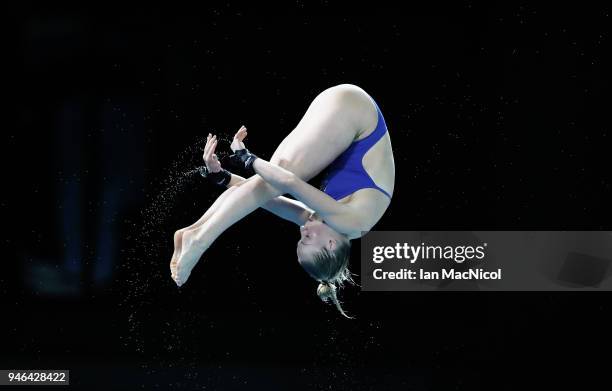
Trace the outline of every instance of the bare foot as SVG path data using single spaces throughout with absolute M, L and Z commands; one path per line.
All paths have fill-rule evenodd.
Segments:
M 177 230 L 174 235 L 174 252 L 171 259 L 170 266 L 171 274 L 173 278 L 176 274 L 176 269 L 177 261 L 179 257 L 181 252 L 182 242 L 182 238 L 183 234 L 186 230 L 184 227 L 183 229 Z
M 193 268 L 197 263 L 204 252 L 207 248 L 200 241 L 196 240 L 197 229 L 193 230 L 188 230 L 183 232 L 182 237 L 181 251 L 177 258 L 175 267 L 172 274 L 172 277 L 180 288 L 185 283 L 189 277 Z

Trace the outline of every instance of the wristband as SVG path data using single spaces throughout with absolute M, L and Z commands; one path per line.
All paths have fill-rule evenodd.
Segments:
M 210 172 L 205 165 L 198 168 L 201 176 L 205 178 L 206 180 L 215 184 L 219 186 L 226 186 L 231 180 L 231 173 L 224 169 L 218 172 Z
M 230 155 L 230 161 L 234 164 L 244 169 L 253 174 L 254 174 L 253 163 L 258 157 L 249 151 L 248 149 L 244 148 L 245 149 L 236 150 L 234 154 Z

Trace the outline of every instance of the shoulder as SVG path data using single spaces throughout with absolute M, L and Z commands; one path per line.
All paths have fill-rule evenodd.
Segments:
M 365 188 L 359 190 L 352 194 L 349 200 L 346 204 L 353 214 L 360 217 L 356 219 L 359 223 L 355 231 L 360 232 L 368 232 L 375 226 L 385 213 L 391 202 L 388 197 L 378 190 L 370 188 Z
M 322 216 L 327 224 L 337 231 L 346 235 L 351 239 L 359 238 L 366 232 L 370 231 L 378 222 L 384 214 L 390 204 L 390 200 L 386 196 L 376 189 L 365 188 L 359 190 L 348 197 L 340 201 L 336 201 L 338 207 L 334 212 Z

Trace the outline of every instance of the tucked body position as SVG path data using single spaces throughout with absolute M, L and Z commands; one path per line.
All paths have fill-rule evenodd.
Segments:
M 215 184 L 227 187 L 200 219 L 190 226 L 177 230 L 174 236 L 174 253 L 170 264 L 171 276 L 178 286 L 185 284 L 195 266 L 203 254 L 225 230 L 261 206 L 284 219 L 294 222 L 300 227 L 300 237 L 296 249 L 298 262 L 310 276 L 319 282 L 317 293 L 323 301 L 331 300 L 343 315 L 347 316 L 341 307 L 337 295 L 337 289 L 347 282 L 353 282 L 348 268 L 351 240 L 362 237 L 381 219 L 390 204 L 395 182 L 395 169 L 391 141 L 382 112 L 373 98 L 357 85 L 343 84 L 326 89 L 316 96 L 297 125 L 278 146 L 268 162 L 246 149 L 243 141 L 248 133 L 244 126 L 238 130 L 231 145 L 233 153 L 230 159 L 254 174 L 246 179 L 223 169 L 215 153 L 217 137 L 209 133 L 203 156 L 205 163 L 201 174 Z M 323 171 L 325 174 L 320 188 L 310 185 L 308 181 Z M 284 197 L 287 193 L 294 198 Z

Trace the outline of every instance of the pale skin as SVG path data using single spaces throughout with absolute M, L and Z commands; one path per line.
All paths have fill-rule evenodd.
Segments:
M 369 188 L 361 189 L 337 201 L 307 182 L 323 170 L 355 141 L 366 137 L 376 128 L 378 116 L 374 103 L 366 92 L 354 85 L 342 84 L 325 90 L 315 98 L 296 127 L 279 145 L 269 161 L 259 158 L 252 164 L 256 174 L 247 179 L 234 175 L 227 188 L 199 220 L 190 226 L 177 231 L 174 236 L 175 249 L 170 265 L 172 278 L 179 287 L 184 284 L 202 255 L 225 230 L 261 206 L 282 218 L 300 225 L 301 238 L 297 245 L 298 258 L 305 258 L 324 247 L 333 250 L 341 235 L 349 239 L 359 238 L 376 224 L 389 206 L 390 199 L 378 190 Z M 362 161 L 364 168 L 377 185 L 392 195 L 394 186 L 395 172 L 390 138 L 388 132 L 366 153 Z M 214 153 L 217 143 L 216 136 L 209 135 L 203 157 L 210 171 L 222 169 Z M 243 140 L 247 135 L 247 129 L 243 126 L 235 135 L 231 150 L 244 148 Z M 288 193 L 297 200 L 281 196 Z

